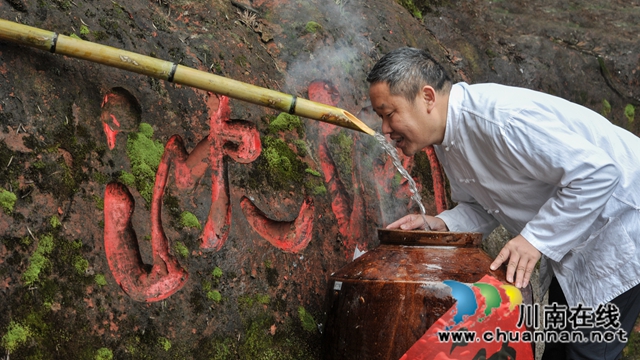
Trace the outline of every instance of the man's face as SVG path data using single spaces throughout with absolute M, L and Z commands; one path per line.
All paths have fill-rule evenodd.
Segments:
M 413 102 L 409 102 L 406 98 L 400 95 L 394 95 L 390 94 L 388 85 L 385 83 L 374 83 L 370 88 L 369 93 L 373 109 L 382 118 L 382 132 L 389 135 L 391 139 L 395 141 L 395 145 L 402 150 L 405 155 L 409 156 L 413 155 L 425 147 L 433 144 L 437 141 L 438 125 L 434 115 L 431 110 L 429 100 L 422 91 L 419 92 Z

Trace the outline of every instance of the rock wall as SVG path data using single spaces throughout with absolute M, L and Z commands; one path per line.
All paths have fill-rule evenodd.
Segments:
M 312 120 L 302 119 L 206 92 L 84 61 L 0 41 L 0 291 L 0 348 L 13 359 L 306 359 L 319 357 L 327 276 L 352 260 L 356 253 L 377 246 L 376 229 L 417 207 L 409 201 L 409 190 L 373 137 Z M 92 0 L 1 0 L 0 18 L 171 61 L 204 71 L 345 108 L 376 129 L 379 125 L 369 106 L 365 76 L 373 64 L 387 51 L 402 45 L 428 48 L 452 73 L 457 81 L 496 81 L 551 92 L 606 113 L 616 123 L 639 133 L 628 106 L 638 106 L 638 43 L 596 38 L 583 42 L 590 30 L 538 26 L 523 14 L 524 3 L 458 1 L 415 4 L 410 13 L 395 1 L 306 1 L 255 0 L 248 2 L 213 0 L 104 1 Z M 428 213 L 435 213 L 433 186 L 426 154 L 402 160 L 419 184 Z M 637 34 L 637 22 L 623 19 L 619 28 L 627 35 Z M 588 19 L 596 10 L 570 10 Z M 565 21 L 562 11 L 548 12 Z M 541 2 L 538 8 L 556 9 Z
M 376 228 L 417 207 L 409 201 L 407 184 L 396 172 L 373 137 L 363 134 L 105 66 L 4 42 L 0 42 L 0 155 L 3 210 L 0 214 L 0 288 L 6 301 L 0 302 L 0 330 L 3 351 L 13 359 L 176 358 L 213 359 L 304 359 L 319 357 L 327 276 L 377 243 Z M 400 5 L 384 2 L 297 2 L 257 1 L 245 4 L 223 1 L 14 1 L 0 1 L 0 18 L 175 62 L 203 71 L 343 107 L 376 127 L 376 121 L 367 105 L 366 72 L 381 55 L 402 43 L 430 48 L 445 62 L 444 54 L 419 21 L 408 16 Z M 414 170 L 430 213 L 435 213 L 429 166 Z M 411 170 L 415 160 L 404 158 L 405 165 Z M 416 160 L 429 164 L 423 153 Z

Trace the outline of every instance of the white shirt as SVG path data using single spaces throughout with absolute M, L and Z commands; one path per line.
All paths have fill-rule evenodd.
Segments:
M 452 231 L 482 232 L 486 236 L 500 223 L 512 234 L 520 234 L 542 253 L 541 283 L 544 292 L 552 277 L 546 266 L 550 265 L 561 286 L 570 306 L 580 303 L 590 306 L 609 301 L 640 282 L 640 138 L 613 124 L 600 115 L 586 108 L 557 97 L 527 89 L 491 84 L 471 85 L 460 83 L 453 85 L 450 95 L 444 143 L 434 148 L 451 184 L 452 198 L 459 205 L 438 215 Z

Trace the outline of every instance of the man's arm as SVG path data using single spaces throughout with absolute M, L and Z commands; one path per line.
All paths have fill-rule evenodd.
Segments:
M 609 154 L 586 138 L 594 135 L 581 135 L 569 128 L 556 118 L 554 113 L 528 109 L 520 113 L 505 130 L 502 140 L 512 164 L 533 181 L 539 181 L 557 186 L 557 192 L 545 202 L 534 217 L 525 226 L 518 236 L 507 243 L 491 266 L 492 270 L 507 262 L 507 280 L 512 281 L 514 273 L 516 286 L 526 286 L 541 252 L 558 263 L 572 249 L 579 245 L 584 239 L 613 193 L 619 180 L 620 173 Z

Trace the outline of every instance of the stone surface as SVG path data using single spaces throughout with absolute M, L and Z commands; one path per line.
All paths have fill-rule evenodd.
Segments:
M 101 65 L 0 41 L 0 187 L 17 195 L 12 212 L 0 210 L 0 301 L 0 357 L 10 353 L 10 359 L 107 359 L 110 352 L 117 359 L 318 359 L 328 276 L 352 260 L 354 253 L 377 246 L 376 229 L 417 207 L 409 201 L 409 190 L 372 137 L 306 119 L 284 131 L 274 125 L 279 112 L 231 99 L 228 116 L 219 113 L 221 100 L 213 94 Z M 427 49 L 452 72 L 456 81 L 507 83 L 546 91 L 604 112 L 603 101 L 610 103 L 609 120 L 638 134 L 640 128 L 623 115 L 627 104 L 639 106 L 638 1 L 575 1 L 560 5 L 549 1 L 460 1 L 416 2 L 423 19 L 414 18 L 402 6 L 390 1 L 173 0 L 137 1 L 0 0 L 0 18 L 179 63 L 189 67 L 303 97 L 315 96 L 355 114 L 374 128 L 379 126 L 367 100 L 366 73 L 383 54 L 403 44 Z M 135 205 L 129 226 L 115 227 L 104 211 L 123 202 L 109 203 L 107 188 L 115 181 L 125 185 Z M 419 183 L 428 213 L 435 213 L 434 196 L 425 154 L 403 161 Z M 145 291 L 167 279 L 167 256 L 189 275 L 173 290 L 152 288 L 162 299 Z M 153 208 L 151 203 L 157 164 L 168 165 L 163 195 Z M 164 147 L 177 134 L 185 146 L 163 162 L 150 150 Z M 104 228 L 124 230 L 113 237 L 119 257 L 107 257 Z M 243 152 L 247 139 L 259 135 L 260 155 Z M 181 223 L 183 212 L 194 214 L 202 228 Z M 210 229 L 217 236 L 210 244 L 199 239 Z M 323 97 L 309 88 L 322 82 Z M 17 336 L 19 327 L 28 331 L 24 342 Z M 124 278 L 133 286 L 121 286 Z

